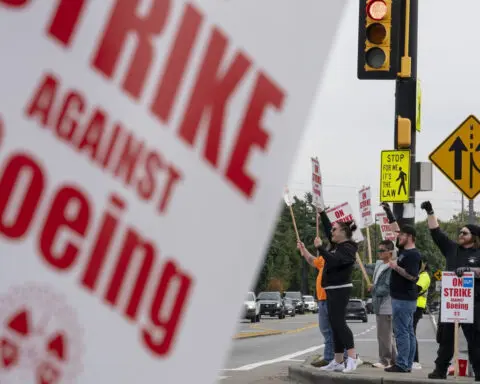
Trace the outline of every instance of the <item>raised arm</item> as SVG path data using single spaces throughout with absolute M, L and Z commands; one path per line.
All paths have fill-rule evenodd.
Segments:
M 434 212 L 432 205 L 429 201 L 426 201 L 421 204 L 421 209 L 425 210 L 427 214 L 427 223 L 433 240 L 441 252 L 445 257 L 450 257 L 457 246 L 457 244 L 446 235 L 440 228 L 439 224 Z
M 316 267 L 315 262 L 316 257 L 311 254 L 306 248 L 304 244 L 302 242 L 298 242 L 300 243 L 297 243 L 297 247 L 299 250 L 301 254 L 305 259 L 311 266 Z
M 331 234 L 332 226 L 327 214 L 326 214 L 325 210 L 321 210 L 320 213 L 320 217 L 322 225 L 324 229 L 325 234 L 331 244 Z
M 393 231 L 398 231 L 401 229 L 400 228 L 392 211 L 388 203 L 382 203 L 381 205 L 386 215 L 390 225 L 391 225 Z

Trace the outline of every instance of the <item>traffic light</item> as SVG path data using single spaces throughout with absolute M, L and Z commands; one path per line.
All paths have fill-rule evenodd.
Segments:
M 408 148 L 411 146 L 412 126 L 410 119 L 399 116 L 397 116 L 397 146 L 400 150 L 400 148 Z
M 359 30 L 357 76 L 360 79 L 395 79 L 400 68 L 400 47 L 401 1 L 397 0 L 359 0 L 360 5 L 359 10 Z

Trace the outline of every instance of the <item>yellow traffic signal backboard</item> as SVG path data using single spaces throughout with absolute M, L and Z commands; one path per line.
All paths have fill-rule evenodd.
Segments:
M 409 201 L 410 177 L 410 150 L 386 150 L 381 152 L 381 170 L 380 193 L 380 202 L 404 203 Z
M 480 122 L 475 116 L 470 115 L 430 154 L 429 158 L 434 165 L 469 199 L 474 199 L 480 192 Z

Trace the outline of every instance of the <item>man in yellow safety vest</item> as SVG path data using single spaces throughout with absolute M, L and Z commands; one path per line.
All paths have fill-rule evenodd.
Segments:
M 429 273 L 430 269 L 426 260 L 427 259 L 423 259 L 421 263 L 419 276 L 418 280 L 416 284 L 418 291 L 417 307 L 416 311 L 414 315 L 414 331 L 416 337 L 416 331 L 419 320 L 423 317 L 423 313 L 425 310 L 427 303 L 428 290 L 430 286 L 431 280 Z M 416 340 L 416 350 L 412 367 L 414 369 L 422 369 L 421 364 L 419 363 L 418 340 Z

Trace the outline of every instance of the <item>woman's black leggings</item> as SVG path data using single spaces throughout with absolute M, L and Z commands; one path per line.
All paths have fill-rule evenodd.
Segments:
M 335 353 L 343 353 L 345 349 L 349 349 L 354 348 L 354 341 L 352 332 L 348 326 L 345 318 L 346 316 L 346 309 L 352 289 L 350 286 L 345 288 L 331 289 L 326 289 L 328 314 L 331 328 L 333 333 Z

